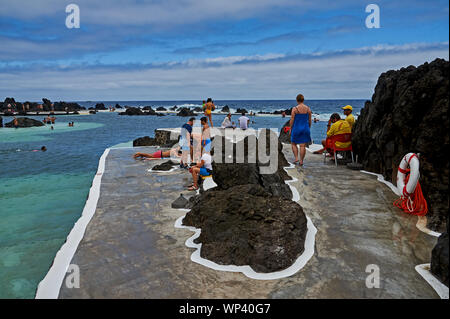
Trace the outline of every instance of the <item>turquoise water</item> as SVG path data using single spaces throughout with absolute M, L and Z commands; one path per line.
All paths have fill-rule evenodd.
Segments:
M 153 136 L 155 129 L 161 127 L 180 127 L 187 119 L 171 115 L 163 117 L 147 116 L 133 117 L 119 116 L 115 113 L 97 113 L 96 115 L 58 116 L 53 130 L 48 126 L 36 128 L 16 129 L 0 128 L 0 298 L 33 298 L 38 284 L 46 274 L 58 250 L 64 242 L 74 223 L 81 215 L 101 155 L 107 147 L 128 147 L 133 139 L 146 135 Z M 293 105 L 293 101 L 219 101 L 218 105 L 228 104 L 231 108 L 244 107 L 248 110 L 271 110 L 287 108 Z M 357 113 L 365 101 L 311 101 L 309 104 L 314 112 L 327 119 L 332 112 L 340 112 L 339 107 L 351 103 L 355 108 Z M 279 128 L 288 119 L 279 117 L 255 117 L 252 126 L 257 127 Z M 319 122 L 312 125 L 312 138 L 317 141 L 323 138 L 327 122 Z M 184 102 L 146 102 L 138 105 L 148 105 L 169 107 Z M 213 119 L 217 126 L 222 122 L 224 115 L 214 115 Z M 48 148 L 48 152 L 32 152 L 44 145 Z M 75 121 L 75 127 L 68 127 L 68 121 Z M 12 119 L 3 117 L 3 122 L 7 123 Z M 196 102 L 185 101 L 192 107 Z M 42 116 L 38 117 L 30 117 L 42 121 Z M 79 103 L 88 107 L 90 103 Z

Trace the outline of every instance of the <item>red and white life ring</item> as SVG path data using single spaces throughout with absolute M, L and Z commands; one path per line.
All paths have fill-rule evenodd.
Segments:
M 399 165 L 397 176 L 397 188 L 401 196 L 409 197 L 415 190 L 420 176 L 419 169 L 420 165 L 418 157 L 415 153 L 409 153 L 404 156 Z M 405 184 L 406 173 L 409 173 L 409 179 L 406 185 Z

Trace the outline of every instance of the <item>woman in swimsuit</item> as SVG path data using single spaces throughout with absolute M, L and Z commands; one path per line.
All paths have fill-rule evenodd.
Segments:
M 215 106 L 211 98 L 208 98 L 206 104 L 204 105 L 204 109 L 205 113 L 204 114 L 208 117 L 211 124 L 211 127 L 213 127 L 212 118 L 211 112 L 215 110 Z
M 168 158 L 173 156 L 177 156 L 177 157 L 181 156 L 181 152 L 182 153 L 180 149 L 171 149 L 165 151 L 159 150 L 151 154 L 138 152 L 133 155 L 133 159 L 138 159 L 153 160 L 157 159 Z
M 297 97 L 297 101 L 298 105 L 292 109 L 291 114 L 290 126 L 291 144 L 293 152 L 295 159 L 294 164 L 297 163 L 301 166 L 303 165 L 303 161 L 306 154 L 306 144 L 311 142 L 310 130 L 311 124 L 311 117 L 312 113 L 309 107 L 304 104 L 304 97 L 300 93 Z M 298 155 L 298 144 L 300 144 L 300 161 Z

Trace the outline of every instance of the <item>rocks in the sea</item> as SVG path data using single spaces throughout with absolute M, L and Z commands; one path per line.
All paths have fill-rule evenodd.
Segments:
M 175 115 L 184 117 L 191 116 L 195 116 L 195 115 L 194 111 L 193 111 L 186 107 L 184 107 L 179 110 L 179 112 Z
M 6 98 L 4 102 L 0 102 L 0 111 L 10 113 L 16 112 L 20 115 L 25 115 L 29 112 L 43 112 L 56 111 L 60 112 L 62 111 L 67 112 L 71 112 L 79 110 L 84 110 L 85 108 L 76 103 L 63 102 L 63 101 L 52 103 L 49 99 L 43 98 L 42 100 L 43 102 L 41 106 L 37 102 L 33 102 L 27 101 L 22 103 L 20 102 L 16 102 L 14 98 Z
M 123 107 L 118 104 L 116 104 L 115 107 L 117 109 L 123 109 L 121 108 Z
M 157 108 L 156 111 L 167 111 L 167 109 L 161 106 Z
M 249 112 L 244 108 L 238 108 L 236 111 L 236 113 L 243 113 L 243 112 L 247 114 Z
M 432 249 L 431 266 L 431 272 L 442 282 L 448 287 L 449 285 L 449 247 L 448 226 L 447 228 L 447 232 L 443 233 L 438 239 L 436 246 Z
M 371 101 L 367 101 L 354 126 L 352 142 L 355 151 L 366 170 L 382 174 L 386 179 L 396 184 L 397 169 L 401 159 L 406 154 L 410 152 L 420 153 L 420 181 L 425 198 L 428 203 L 428 227 L 437 231 L 446 222 L 448 215 L 449 192 L 448 188 L 449 172 L 449 163 L 447 153 L 449 146 L 449 119 L 448 115 L 449 103 L 449 62 L 442 59 L 437 59 L 430 63 L 426 63 L 418 67 L 411 66 L 395 71 L 389 71 L 380 75 Z
M 130 116 L 141 115 L 145 115 L 141 108 L 133 107 L 128 107 L 125 112 L 122 112 L 118 114 L 120 115 L 126 115 Z
M 22 118 L 17 118 L 17 127 L 24 128 L 33 127 L 37 127 L 44 126 L 44 124 L 40 121 L 24 117 Z M 10 122 L 5 124 L 5 127 L 11 128 L 15 127 L 14 124 L 14 120 Z
M 156 146 L 171 147 L 178 142 L 178 137 L 172 136 L 172 135 L 171 131 L 159 130 L 155 130 L 155 137 L 153 138 L 147 136 L 136 139 L 132 142 L 134 147 L 145 146 Z M 175 138 L 171 140 L 171 137 Z
M 284 114 L 283 113 L 283 112 L 287 115 L 291 116 L 289 115 L 291 115 L 292 108 L 288 109 L 282 110 L 277 110 L 272 113 L 278 115 Z
M 95 109 L 98 110 L 107 110 L 107 109 L 104 104 L 105 103 L 98 103 L 95 105 Z
M 160 164 L 156 165 L 151 169 L 154 171 L 168 171 L 172 169 L 174 167 L 172 166 L 178 165 L 178 164 L 170 160 Z
M 228 105 L 225 105 L 221 110 L 221 112 L 224 112 L 229 113 L 230 111 L 230 109 Z
M 202 244 L 201 253 L 202 257 L 220 264 L 229 265 L 248 265 L 258 272 L 265 273 L 279 271 L 292 265 L 295 261 L 304 251 L 304 244 L 307 231 L 307 220 L 301 206 L 293 201 L 277 196 L 273 196 L 258 184 L 249 184 L 236 186 L 223 190 L 216 188 L 204 192 L 192 200 L 192 210 L 184 217 L 183 224 L 201 229 L 201 234 L 194 242 Z
M 178 107 L 177 106 L 174 106 L 168 110 L 174 111 L 178 109 Z
M 196 107 L 192 110 L 195 112 L 203 112 L 203 108 L 201 107 Z
M 89 114 L 95 114 L 98 113 L 94 110 L 89 110 Z
M 125 111 L 124 112 L 120 112 L 119 115 L 137 116 L 138 115 L 149 115 L 164 116 L 164 114 L 157 113 L 156 111 L 149 106 L 147 106 L 143 108 L 142 109 L 137 107 L 127 107 Z
M 177 209 L 186 208 L 189 202 L 183 195 L 184 194 L 180 194 L 180 195 L 171 205 L 171 207 Z

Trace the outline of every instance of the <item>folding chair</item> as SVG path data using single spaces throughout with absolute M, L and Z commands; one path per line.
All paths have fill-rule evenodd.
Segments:
M 337 165 L 337 152 L 351 151 L 352 163 L 354 163 L 354 159 L 351 141 L 352 135 L 352 133 L 343 133 L 345 134 L 340 134 L 330 137 L 332 147 L 334 153 L 335 163 L 336 167 Z M 340 148 L 336 146 L 336 142 L 346 143 L 350 142 L 349 146 L 345 148 Z M 324 159 L 324 163 L 326 159 L 326 154 L 324 153 L 325 154 Z

